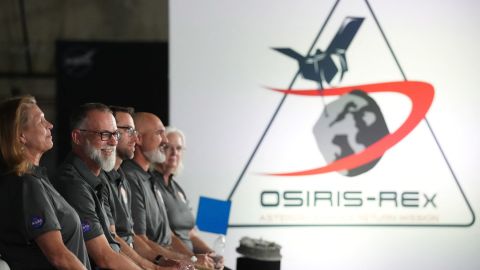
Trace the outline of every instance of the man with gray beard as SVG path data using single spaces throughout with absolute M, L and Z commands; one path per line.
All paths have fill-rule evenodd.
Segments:
M 110 106 L 116 121 L 117 127 L 121 135 L 116 148 L 116 162 L 113 170 L 109 171 L 102 171 L 99 176 L 110 188 L 111 194 L 110 202 L 111 214 L 111 231 L 114 232 L 115 240 L 120 244 L 121 252 L 126 255 L 145 270 L 168 270 L 187 269 L 176 261 L 157 260 L 159 253 L 153 250 L 138 237 L 134 243 L 133 223 L 131 209 L 131 190 L 125 174 L 120 166 L 124 160 L 129 160 L 133 158 L 137 139 L 137 133 L 132 116 L 134 113 L 134 109 L 130 107 Z M 154 262 L 161 265 L 155 265 Z
M 133 221 L 134 237 L 134 243 L 138 240 L 142 242 L 147 243 L 150 248 L 159 255 L 159 259 L 163 257 L 180 260 L 193 262 L 197 267 L 213 269 L 214 264 L 213 260 L 204 254 L 195 254 L 186 247 L 171 231 L 165 207 L 158 183 L 154 181 L 149 169 L 152 164 L 162 162 L 166 159 L 162 148 L 167 142 L 164 125 L 158 117 L 151 113 L 142 112 L 134 114 L 134 123 L 139 135 L 135 147 L 135 152 L 133 160 L 124 160 L 121 167 L 125 173 L 130 185 L 132 198 L 131 207 Z M 148 257 L 153 255 L 144 254 Z
M 116 123 L 111 111 L 106 105 L 98 103 L 88 103 L 81 106 L 72 114 L 70 123 L 72 151 L 57 171 L 54 184 L 58 191 L 77 212 L 81 221 L 85 242 L 93 269 L 141 269 L 126 256 L 119 252 L 119 246 L 109 230 L 110 224 L 107 215 L 110 211 L 109 200 L 109 190 L 106 186 L 98 177 L 102 170 L 109 171 L 113 169 L 116 161 L 116 146 L 120 137 L 120 133 L 117 129 Z

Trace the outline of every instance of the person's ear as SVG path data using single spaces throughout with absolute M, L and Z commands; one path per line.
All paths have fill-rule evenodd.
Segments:
M 19 140 L 20 142 L 21 143 L 25 145 L 27 142 L 27 140 L 24 134 L 22 134 L 24 133 L 20 134 Z
M 78 129 L 74 129 L 73 131 L 72 129 L 71 135 L 71 139 L 74 144 L 79 145 L 81 142 L 81 138 L 80 131 Z
M 136 144 L 141 146 L 143 141 L 143 137 L 139 132 L 137 135 Z

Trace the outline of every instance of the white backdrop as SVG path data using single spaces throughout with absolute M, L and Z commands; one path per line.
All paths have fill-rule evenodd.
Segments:
M 241 237 L 247 236 L 275 241 L 282 246 L 282 269 L 479 269 L 480 229 L 477 221 L 469 226 L 474 218 L 465 197 L 475 213 L 479 213 L 480 187 L 477 176 L 480 145 L 477 135 L 480 131 L 480 102 L 478 66 L 480 62 L 479 2 L 471 0 L 439 1 L 390 1 L 370 0 L 370 4 L 407 79 L 431 83 L 436 91 L 433 102 L 426 116 L 458 180 L 457 185 L 424 120 L 402 141 L 387 151 L 375 168 L 357 177 L 348 178 L 335 173 L 293 178 L 264 177 L 257 173 L 308 169 L 325 162 L 319 154 L 311 135 L 311 129 L 322 108 L 322 100 L 288 96 L 233 196 L 230 224 L 305 224 L 305 220 L 314 210 L 321 214 L 314 224 L 398 225 L 402 217 L 411 217 L 402 223 L 427 226 L 372 226 L 230 227 L 227 236 L 226 264 L 234 268 L 238 255 L 235 250 Z M 179 180 L 192 201 L 195 213 L 199 196 L 227 199 L 279 103 L 283 95 L 270 91 L 266 87 L 287 88 L 298 69 L 296 61 L 273 50 L 277 47 L 291 48 L 305 56 L 336 1 L 255 1 L 251 0 L 237 1 L 206 0 L 202 1 L 170 1 L 170 123 L 186 132 L 188 149 L 185 153 L 185 169 Z M 349 68 L 339 86 L 344 86 L 404 80 L 365 2 L 357 0 L 341 0 L 315 46 L 324 50 L 346 16 L 358 16 L 366 18 L 346 53 Z M 355 209 L 343 207 L 263 209 L 258 199 L 261 190 L 279 190 L 327 190 L 332 191 L 359 190 L 369 195 L 385 190 L 412 191 L 436 195 L 436 208 L 410 209 L 367 207 Z M 382 94 L 375 97 L 385 116 L 390 132 L 395 131 L 406 118 L 411 106 L 406 98 L 399 96 Z M 286 221 L 280 218 L 282 211 L 303 213 L 301 218 Z M 293 88 L 315 88 L 313 83 L 298 77 Z M 434 220 L 422 221 L 415 217 L 434 216 Z M 206 240 L 213 241 L 214 235 L 205 233 Z M 366 222 L 353 217 L 370 217 Z M 327 103 L 335 99 L 325 98 Z

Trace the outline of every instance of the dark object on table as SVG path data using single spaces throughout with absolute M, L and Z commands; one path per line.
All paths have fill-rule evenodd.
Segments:
M 264 261 L 281 261 L 281 256 L 280 252 L 281 246 L 273 242 L 268 241 L 260 239 L 255 239 L 247 237 L 243 237 L 240 241 L 239 247 L 237 247 L 236 251 L 241 254 L 248 258 Z

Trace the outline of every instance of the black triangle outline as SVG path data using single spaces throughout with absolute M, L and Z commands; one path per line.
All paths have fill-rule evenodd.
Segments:
M 462 188 L 454 171 L 430 124 L 425 115 L 424 120 L 447 166 L 450 171 L 455 182 L 467 205 L 473 219 L 469 223 L 463 224 L 229 224 L 228 228 L 241 228 L 264 227 L 470 227 L 475 223 L 476 217 L 468 199 Z M 229 195 L 227 200 L 231 201 L 234 194 L 245 174 L 258 150 L 281 108 L 288 94 L 284 94 L 259 140 L 246 164 L 240 174 Z M 407 81 L 407 78 L 378 20 L 368 0 L 364 0 L 391 54 L 395 61 L 404 80 Z M 307 55 L 310 55 L 314 47 L 341 0 L 336 0 L 325 21 L 308 51 Z M 300 74 L 300 69 L 299 69 L 289 85 L 288 89 L 292 88 L 295 81 Z

